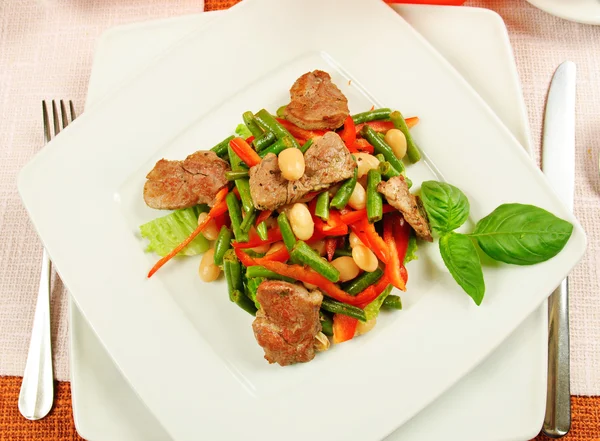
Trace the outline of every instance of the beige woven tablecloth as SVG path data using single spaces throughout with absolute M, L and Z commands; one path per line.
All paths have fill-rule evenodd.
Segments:
M 83 107 L 96 38 L 106 29 L 118 24 L 197 12 L 203 9 L 202 2 L 187 0 L 112 0 L 100 1 L 39 0 L 33 1 L 0 1 L 0 375 L 21 375 L 24 369 L 37 292 L 41 252 L 40 244 L 28 220 L 16 190 L 16 174 L 42 145 L 41 99 L 72 98 L 80 111 Z M 565 59 L 573 60 L 578 66 L 576 187 L 575 212 L 589 235 L 589 250 L 570 278 L 571 308 L 571 328 L 572 394 L 600 396 L 600 291 L 599 274 L 600 220 L 597 215 L 600 187 L 598 156 L 600 148 L 600 28 L 572 23 L 545 14 L 522 0 L 472 0 L 466 5 L 490 8 L 500 13 L 508 27 L 522 81 L 535 145 L 539 147 L 544 103 L 549 81 L 556 66 Z M 60 380 L 68 380 L 67 296 L 59 279 L 53 278 L 52 319 L 56 378 Z M 89 246 L 98 246 L 91 234 Z M 452 26 L 450 22 L 439 26 Z

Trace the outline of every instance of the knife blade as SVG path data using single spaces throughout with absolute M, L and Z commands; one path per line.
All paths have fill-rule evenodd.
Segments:
M 550 87 L 546 105 L 543 134 L 542 153 L 542 169 L 556 194 L 569 209 L 573 211 L 575 154 L 575 113 L 576 67 L 573 62 L 565 61 L 556 69 Z M 568 282 L 566 278 L 549 298 L 548 372 L 546 412 L 542 431 L 549 437 L 558 438 L 567 434 L 571 424 L 570 389 Z

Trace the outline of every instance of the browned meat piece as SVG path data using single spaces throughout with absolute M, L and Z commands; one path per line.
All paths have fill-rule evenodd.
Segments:
M 228 183 L 224 173 L 230 169 L 228 164 L 211 151 L 199 151 L 190 155 L 183 161 L 173 161 L 162 159 L 157 162 L 155 166 L 146 176 L 147 180 L 144 187 L 144 200 L 149 207 L 159 209 L 178 209 L 190 207 L 199 204 L 207 204 L 212 206 L 217 192 Z
M 411 194 L 403 176 L 398 176 L 390 179 L 386 182 L 379 183 L 377 190 L 385 196 L 389 204 L 396 208 L 403 214 L 404 218 L 412 227 L 420 238 L 431 242 L 433 241 L 427 215 L 419 198 Z
M 297 285 L 282 281 L 269 280 L 260 284 L 257 291 L 257 299 L 261 306 L 252 325 L 256 340 L 265 352 L 265 359 L 272 363 L 276 362 L 283 366 L 301 362 L 307 362 L 313 359 L 315 355 L 314 345 L 316 336 L 321 330 L 319 311 L 323 297 L 318 290 L 309 293 L 303 286 Z
M 323 137 L 318 138 L 305 154 L 305 174 L 297 181 L 287 181 L 280 173 L 277 157 L 273 154 L 266 155 L 260 163 L 250 169 L 250 190 L 255 207 L 260 210 L 274 210 L 283 205 L 299 201 L 303 196 L 312 191 L 316 191 L 327 188 L 339 182 L 352 177 L 356 163 L 340 137 L 335 132 L 327 132 Z
M 316 70 L 307 73 L 298 78 L 290 90 L 291 101 L 287 106 L 285 112 L 286 119 L 300 127 L 309 130 L 320 129 L 327 130 L 340 128 L 349 114 L 347 99 L 332 81 L 330 75 L 324 71 Z

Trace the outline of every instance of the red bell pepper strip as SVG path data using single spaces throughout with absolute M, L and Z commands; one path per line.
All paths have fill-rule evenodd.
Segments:
M 229 145 L 232 149 L 248 167 L 251 167 L 257 165 L 261 162 L 261 158 L 256 152 L 244 139 L 240 138 L 235 138 L 230 141 Z
M 366 152 L 371 154 L 374 153 L 374 149 L 372 145 L 366 140 L 362 138 L 356 139 L 354 144 L 353 149 L 357 151 Z
M 393 235 L 395 240 L 399 258 L 400 262 L 404 262 L 408 248 L 409 244 L 410 235 L 412 228 L 404 218 L 398 215 L 395 216 L 395 221 L 393 224 Z
M 348 226 L 342 221 L 340 213 L 336 210 L 330 210 L 330 215 L 328 221 L 326 222 L 314 215 L 314 207 L 311 212 L 315 226 L 315 230 L 321 233 L 325 236 L 340 236 L 348 234 Z M 311 208 L 309 205 L 309 211 Z
M 245 139 L 246 143 L 250 144 L 254 141 L 255 137 L 253 136 L 251 136 Z
M 299 139 L 306 140 L 325 135 L 325 130 L 309 130 L 303 129 L 299 127 L 287 120 L 279 118 L 275 119 L 295 138 Z
M 281 248 L 274 252 L 270 254 L 264 255 L 264 259 L 272 261 L 281 262 L 286 262 L 290 257 L 289 253 L 286 247 L 282 246 Z
M 193 241 L 198 234 L 205 228 L 212 219 L 223 214 L 227 211 L 227 206 L 224 200 L 228 192 L 228 188 L 224 186 L 217 194 L 215 198 L 215 205 L 212 207 L 207 216 L 188 237 L 168 254 L 162 258 L 152 267 L 147 276 L 149 278 L 161 268 L 165 264 L 175 256 L 192 241 Z
M 371 249 L 382 262 L 387 263 L 387 258 L 388 248 L 384 241 L 376 231 L 374 225 L 369 223 L 366 217 L 349 226 L 363 243 Z
M 356 301 L 356 305 L 364 309 L 364 308 L 374 300 L 386 289 L 390 282 L 385 273 L 380 280 L 374 285 L 369 286 L 355 297 Z
M 353 148 L 356 140 L 356 134 L 357 134 L 354 122 L 351 116 L 348 116 L 344 122 L 343 129 L 339 133 L 340 136 L 349 150 Z
M 358 323 L 358 319 L 341 314 L 336 313 L 333 317 L 333 341 L 335 344 L 344 342 L 350 340 L 354 337 Z
M 290 265 L 278 262 L 269 261 L 263 258 L 254 259 L 257 265 L 261 265 L 270 270 L 284 276 L 317 286 L 325 294 L 338 301 L 354 305 L 362 300 L 357 297 L 351 296 L 341 289 L 335 284 L 331 282 L 324 277 L 313 270 L 299 265 Z
M 272 212 L 272 210 L 263 210 L 265 211 L 261 211 L 259 215 L 257 217 L 255 222 L 255 226 L 257 226 L 271 216 Z
M 397 288 L 403 291 L 406 290 L 405 280 L 403 278 L 401 272 L 401 267 L 403 266 L 403 262 L 399 258 L 399 254 L 393 232 L 393 227 L 397 217 L 397 215 L 389 214 L 384 217 L 383 238 L 388 248 L 388 260 L 385 269 L 385 274 L 392 284 Z
M 330 263 L 333 259 L 333 257 L 338 245 L 338 239 L 336 238 L 330 237 L 325 240 L 325 245 L 327 258 Z
M 242 264 L 246 267 L 248 267 L 257 265 L 257 264 L 254 259 L 247 254 L 245 252 L 238 248 L 234 248 L 234 251 L 236 255 Z
M 259 236 L 255 233 L 250 237 L 248 242 L 239 242 L 233 241 L 231 245 L 235 248 L 245 249 L 248 248 L 254 248 L 263 245 L 274 243 L 282 240 L 282 236 L 279 228 L 276 227 L 269 229 L 266 240 L 261 240 Z

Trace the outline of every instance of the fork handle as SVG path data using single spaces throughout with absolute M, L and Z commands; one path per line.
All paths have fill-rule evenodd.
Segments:
M 569 431 L 571 422 L 570 393 L 570 360 L 568 292 L 568 280 L 564 279 L 549 299 L 549 328 L 548 381 L 546 404 L 546 413 L 542 430 L 548 437 L 559 438 L 566 435 Z
M 48 414 L 52 407 L 54 395 L 53 373 L 51 343 L 50 312 L 50 286 L 51 266 L 49 257 L 44 247 L 43 251 L 39 290 L 38 295 L 29 350 L 18 402 L 19 410 L 24 417 L 31 420 L 36 420 L 42 418 Z

